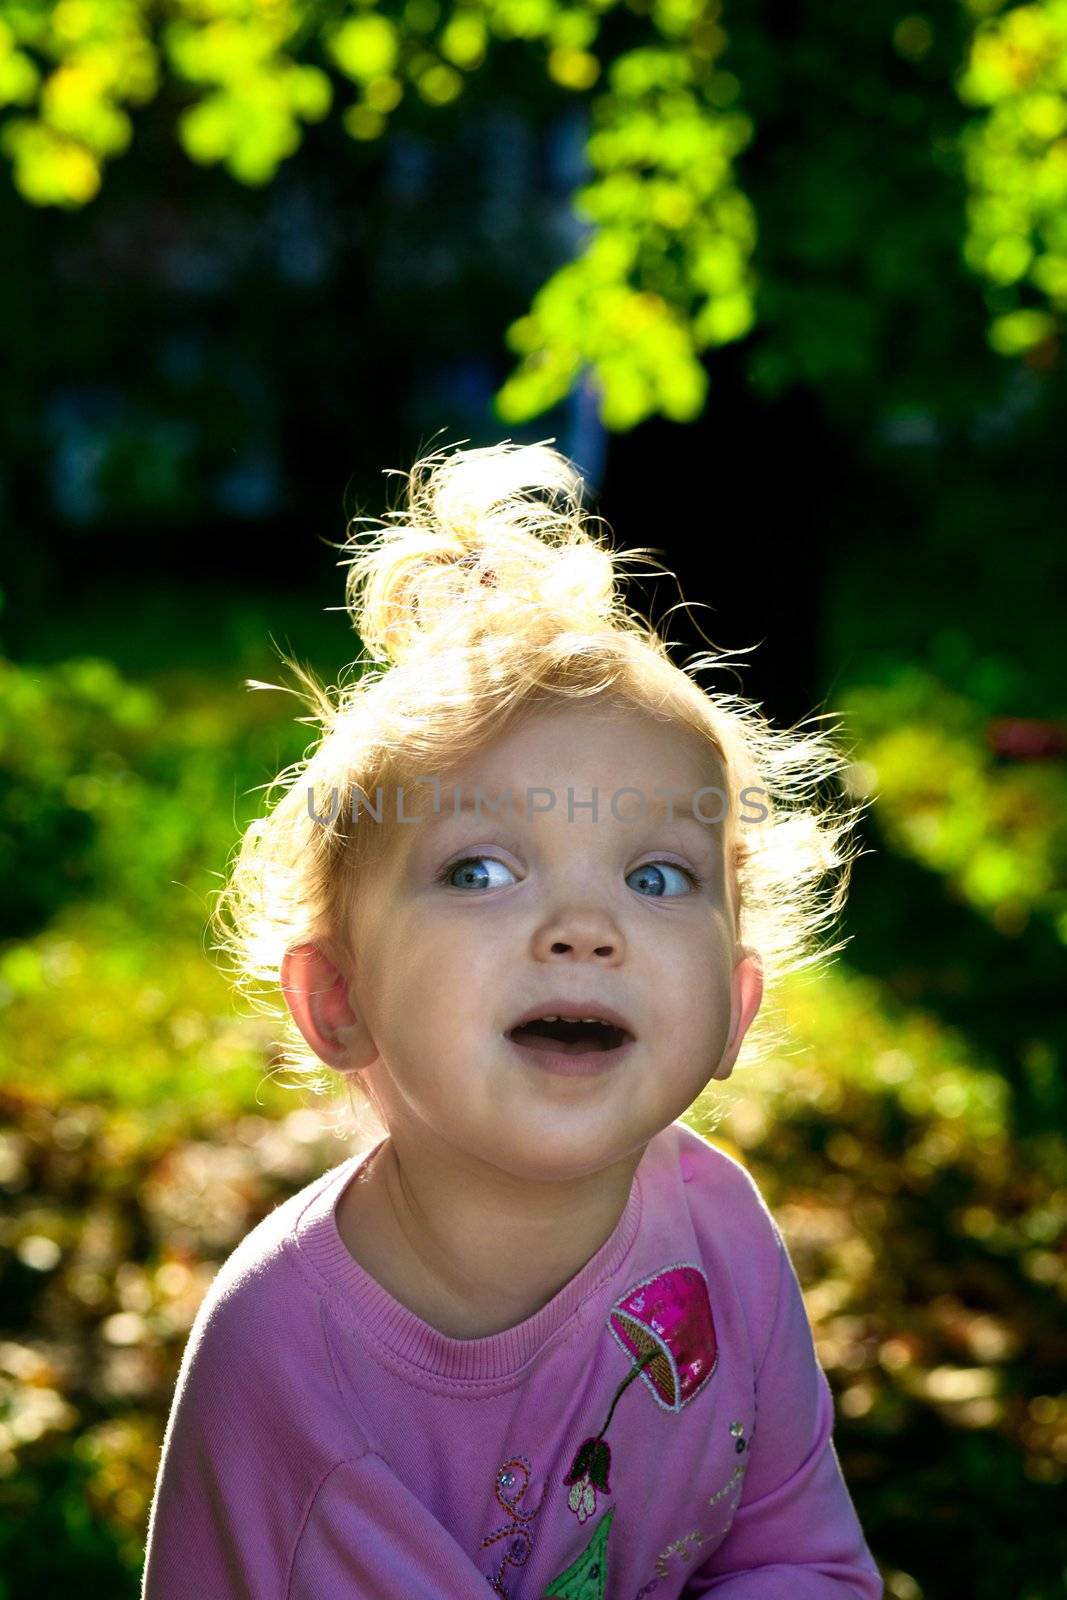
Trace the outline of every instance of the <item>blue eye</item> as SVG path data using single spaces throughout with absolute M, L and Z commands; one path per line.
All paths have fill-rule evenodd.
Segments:
M 700 887 L 701 881 L 697 874 L 676 864 L 664 861 L 657 863 L 647 863 L 636 869 L 629 875 L 628 879 L 642 876 L 646 882 L 652 885 L 652 896 L 665 896 L 662 886 L 663 872 L 664 868 L 677 874 L 686 880 L 688 888 L 695 889 Z M 676 897 L 671 894 L 665 897 Z
M 445 868 L 438 879 L 454 887 L 467 887 L 472 885 L 479 888 L 495 886 L 485 882 L 487 875 L 481 863 L 491 863 L 509 873 L 512 871 L 496 858 L 489 856 L 476 856 L 455 862 Z M 453 883 L 453 876 L 463 868 L 463 883 Z
M 458 860 L 446 866 L 440 873 L 437 880 L 451 887 L 484 889 L 503 886 L 492 882 L 488 866 L 496 866 L 515 879 L 513 871 L 497 858 L 487 855 L 479 855 Z M 686 886 L 681 892 L 699 889 L 703 880 L 692 870 L 664 861 L 659 863 L 646 863 L 629 874 L 627 881 L 640 875 L 654 897 L 674 898 L 678 895 L 666 893 L 664 870 L 674 873 L 685 880 Z M 458 882 L 454 880 L 459 873 L 463 874 Z

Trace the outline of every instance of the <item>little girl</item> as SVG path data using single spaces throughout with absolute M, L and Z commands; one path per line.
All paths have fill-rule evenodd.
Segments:
M 882 1589 L 832 1444 L 833 1404 L 785 1240 L 746 1168 L 679 1120 L 711 1080 L 729 1077 L 768 985 L 824 956 L 813 935 L 842 905 L 855 809 L 814 801 L 817 785 L 843 763 L 824 733 L 775 730 L 749 701 L 702 690 L 616 592 L 618 555 L 593 533 L 576 472 L 553 448 L 507 444 L 425 457 L 409 476 L 407 506 L 351 545 L 348 603 L 373 665 L 333 696 L 299 667 L 322 734 L 267 816 L 250 824 L 218 913 L 241 980 L 281 984 L 290 1066 L 342 1074 L 381 1134 L 265 1217 L 221 1267 L 195 1320 L 179 1376 L 149 1523 L 143 1600 L 485 1600 L 634 1600 L 715 1595 L 736 1600 L 879 1600 Z

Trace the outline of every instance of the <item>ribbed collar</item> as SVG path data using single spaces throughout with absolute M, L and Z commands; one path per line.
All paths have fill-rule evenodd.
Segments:
M 358 1153 L 327 1174 L 293 1224 L 294 1242 L 329 1286 L 334 1307 L 371 1336 L 399 1362 L 418 1373 L 453 1380 L 483 1381 L 505 1378 L 519 1371 L 566 1324 L 580 1305 L 617 1271 L 637 1236 L 642 1216 L 642 1175 L 647 1179 L 651 1163 L 658 1159 L 660 1135 L 650 1141 L 635 1172 L 626 1206 L 613 1232 L 579 1272 L 539 1311 L 513 1328 L 483 1338 L 457 1339 L 443 1335 L 395 1299 L 351 1256 L 340 1235 L 336 1212 L 343 1192 L 386 1142 L 384 1138 L 369 1151 Z

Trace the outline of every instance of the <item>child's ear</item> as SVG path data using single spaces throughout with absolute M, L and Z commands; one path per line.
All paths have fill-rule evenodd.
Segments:
M 339 1071 L 360 1071 L 378 1057 L 377 1048 L 363 1020 L 351 1006 L 348 982 L 343 970 L 321 947 L 314 944 L 304 944 L 288 950 L 282 960 L 280 972 L 281 989 L 291 1014 L 304 1039 L 319 1058 Z
M 763 992 L 763 972 L 761 959 L 757 951 L 746 946 L 739 945 L 731 983 L 731 1022 L 728 1042 L 712 1078 L 725 1081 L 730 1075 L 745 1036 L 761 1004 Z

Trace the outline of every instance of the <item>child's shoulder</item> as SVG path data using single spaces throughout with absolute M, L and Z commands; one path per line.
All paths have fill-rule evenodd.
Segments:
M 712 1137 L 700 1134 L 680 1119 L 672 1125 L 677 1137 L 678 1160 L 683 1180 L 686 1184 L 696 1182 L 700 1192 L 714 1195 L 731 1204 L 735 1215 L 751 1224 L 761 1221 L 776 1228 L 773 1216 L 753 1174 L 740 1158 L 731 1152 L 732 1148 L 727 1141 L 716 1142 Z
M 334 1167 L 276 1206 L 248 1233 L 221 1264 L 200 1305 L 188 1339 L 183 1367 L 196 1369 L 198 1387 L 203 1393 L 254 1390 L 265 1399 L 269 1391 L 292 1390 L 316 1374 L 329 1379 L 329 1364 L 321 1318 L 322 1286 L 309 1268 L 296 1244 L 298 1226 L 311 1207 L 326 1203 L 351 1165 L 350 1159 Z
M 351 1165 L 351 1160 L 347 1159 L 313 1179 L 298 1191 L 276 1205 L 244 1236 L 221 1265 L 211 1286 L 211 1294 L 229 1301 L 238 1295 L 246 1298 L 267 1298 L 279 1291 L 282 1281 L 291 1289 L 294 1266 L 291 1248 L 299 1221 L 306 1211 L 332 1189 Z
M 770 1283 L 777 1284 L 780 1256 L 785 1247 L 781 1230 L 753 1174 L 738 1157 L 678 1120 L 673 1126 L 677 1136 L 677 1155 L 683 1193 L 695 1231 L 739 1280 L 750 1279 L 750 1288 L 762 1294 Z

